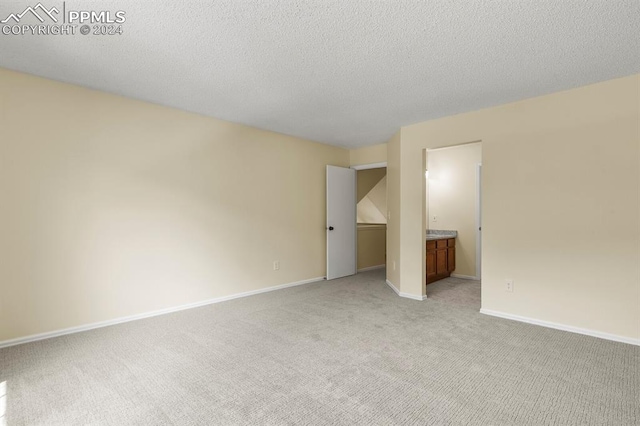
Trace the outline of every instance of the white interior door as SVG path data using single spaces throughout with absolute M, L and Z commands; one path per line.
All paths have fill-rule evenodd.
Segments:
M 357 235 L 356 220 L 356 170 L 333 166 L 327 166 L 327 218 L 326 229 L 327 251 L 327 280 L 356 274 L 356 239 Z

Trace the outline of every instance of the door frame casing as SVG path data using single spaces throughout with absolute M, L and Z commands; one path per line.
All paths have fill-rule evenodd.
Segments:
M 482 223 L 482 163 L 478 163 L 476 166 L 476 269 L 475 273 L 477 281 L 481 279 L 482 241 L 482 229 L 481 231 Z

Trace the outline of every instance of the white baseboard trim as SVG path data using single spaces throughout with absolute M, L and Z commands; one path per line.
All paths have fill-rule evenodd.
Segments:
M 389 287 L 399 296 L 400 296 L 400 292 L 395 286 L 392 282 L 387 279 L 386 282 Z
M 421 296 L 401 292 L 399 295 L 401 297 L 419 301 L 423 301 L 427 299 L 427 295 Z
M 0 349 L 8 347 L 66 335 L 114 325 L 137 320 L 204 306 L 240 298 L 283 289 L 322 281 L 326 277 L 318 277 L 305 280 L 240 293 L 187 304 L 153 311 L 84 325 L 38 334 L 8 340 L 0 341 Z
M 457 274 L 452 273 L 451 276 L 453 278 L 465 279 L 470 280 L 475 280 L 479 281 L 481 279 L 479 278 L 480 277 Z
M 427 296 L 419 296 L 407 293 L 400 292 L 394 284 L 387 279 L 386 282 L 388 286 L 390 286 L 397 295 L 404 298 L 409 298 L 409 299 L 421 301 L 426 300 Z
M 532 324 L 554 329 L 576 333 L 613 341 L 625 343 L 633 345 L 640 346 L 640 339 L 636 339 L 597 331 L 583 328 L 536 319 L 485 309 L 481 309 L 480 313 L 496 317 Z
M 379 265 L 368 267 L 367 267 L 360 269 L 357 270 L 358 273 L 363 272 L 374 270 L 383 269 L 386 267 L 386 264 L 381 264 L 383 265 Z

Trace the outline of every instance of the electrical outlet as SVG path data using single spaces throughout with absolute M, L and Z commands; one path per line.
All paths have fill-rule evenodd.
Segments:
M 276 271 L 280 269 L 280 262 L 278 261 L 274 261 L 273 264 L 273 270 Z
M 508 292 L 513 292 L 514 290 L 514 284 L 513 280 L 509 279 L 507 279 L 506 282 L 505 290 Z

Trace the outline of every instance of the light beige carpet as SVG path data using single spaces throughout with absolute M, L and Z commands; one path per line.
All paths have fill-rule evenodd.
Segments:
M 432 298 L 423 302 L 399 298 L 384 284 L 384 271 L 373 271 L 344 279 L 307 285 L 97 330 L 0 350 L 0 382 L 6 381 L 8 425 L 70 425 L 74 424 L 145 425 L 287 425 L 416 425 L 435 424 L 546 425 L 639 425 L 640 347 L 479 315 L 480 283 L 451 279 L 428 285 Z

